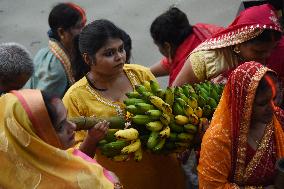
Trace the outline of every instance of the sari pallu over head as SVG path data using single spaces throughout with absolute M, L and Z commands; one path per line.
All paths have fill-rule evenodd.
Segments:
M 282 32 L 280 24 L 279 24 L 277 15 L 273 7 L 268 4 L 263 4 L 265 5 L 255 6 L 251 7 L 243 11 L 229 26 L 223 30 L 217 33 L 212 37 L 206 40 L 197 47 L 193 52 L 204 50 L 208 50 L 222 48 L 231 46 L 242 43 L 251 39 L 259 35 L 266 29 L 276 30 L 277 31 Z
M 249 127 L 250 129 L 251 118 L 254 100 L 257 88 L 260 81 L 267 72 L 270 71 L 269 69 L 256 62 L 247 62 L 240 66 L 235 70 L 233 72 L 230 77 L 224 93 L 227 93 L 228 101 L 230 104 L 229 109 L 231 124 L 231 134 L 232 144 L 231 153 L 232 157 L 231 166 L 231 180 L 239 184 L 245 184 L 253 170 L 248 168 L 249 165 L 245 165 L 247 153 L 247 146 Z M 277 157 L 280 158 L 284 157 L 284 141 L 282 128 L 275 116 L 273 119 L 274 123 L 274 130 L 276 145 L 275 143 L 276 149 Z M 257 164 L 253 166 L 257 168 Z M 255 163 L 261 163 L 260 161 Z
M 61 144 L 51 123 L 40 91 L 36 90 L 24 90 L 16 91 L 3 95 L 0 99 L 0 162 L 0 171 L 1 175 L 0 180 L 0 188 L 21 188 L 25 189 L 36 188 L 100 188 L 113 188 L 113 184 L 107 180 L 103 173 L 103 168 L 99 165 L 86 162 L 82 159 L 73 155 L 68 151 L 60 150 Z

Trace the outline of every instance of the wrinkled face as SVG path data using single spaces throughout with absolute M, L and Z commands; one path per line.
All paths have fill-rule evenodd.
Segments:
M 73 123 L 67 120 L 67 113 L 65 108 L 62 102 L 59 98 L 55 98 L 53 99 L 52 99 L 51 103 L 54 107 L 57 115 L 57 119 L 55 124 L 54 127 L 56 131 L 58 137 L 61 142 L 63 149 L 67 149 L 73 146 L 75 142 L 75 133 L 76 125 Z
M 260 122 L 264 123 L 268 123 L 271 121 L 273 114 L 273 105 L 275 98 L 272 97 L 272 90 L 270 89 L 264 91 L 260 91 L 256 94 L 253 106 L 252 115 L 252 121 Z M 277 90 L 276 93 L 277 95 Z
M 0 87 L 1 91 L 8 92 L 12 90 L 18 90 L 22 88 L 26 83 L 29 80 L 30 76 L 31 75 L 24 74 L 20 74 L 22 75 L 15 76 L 14 80 L 9 82 L 5 81 L 4 82 L 0 81 Z
M 240 56 L 246 61 L 255 61 L 260 63 L 265 64 L 266 59 L 269 57 L 272 51 L 276 46 L 278 42 L 279 41 L 271 41 L 269 42 L 264 42 L 246 43 L 240 44 L 239 48 L 240 52 Z
M 121 39 L 117 38 L 115 39 L 109 39 L 104 46 L 97 51 L 95 55 L 91 57 L 92 62 L 91 65 L 91 70 L 105 75 L 111 75 L 119 73 L 123 71 L 123 67 L 125 63 L 126 59 L 126 53 L 124 49 L 123 41 Z

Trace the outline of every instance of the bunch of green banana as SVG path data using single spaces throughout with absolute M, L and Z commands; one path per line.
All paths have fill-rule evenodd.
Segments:
M 126 110 L 131 114 L 130 119 L 131 123 L 131 127 L 137 129 L 138 133 L 142 133 L 139 138 L 127 140 L 122 138 L 118 139 L 129 143 L 121 149 L 121 153 L 119 157 L 123 159 L 122 153 L 134 153 L 134 160 L 141 160 L 143 148 L 147 148 L 151 151 L 157 153 L 167 152 L 171 153 L 188 147 L 192 145 L 192 141 L 202 125 L 206 125 L 212 117 L 220 98 L 223 88 L 223 86 L 214 84 L 207 81 L 206 82 L 193 85 L 188 84 L 177 87 L 168 87 L 165 89 L 160 88 L 160 86 L 157 81 L 150 80 L 152 81 L 145 81 L 135 86 L 135 91 L 125 94 L 129 98 L 124 101 L 126 106 Z

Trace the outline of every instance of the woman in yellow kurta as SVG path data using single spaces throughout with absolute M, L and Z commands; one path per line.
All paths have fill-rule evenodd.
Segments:
M 199 179 L 199 187 L 203 189 L 223 189 L 256 188 L 271 188 L 274 183 L 275 175 L 275 163 L 277 159 L 284 157 L 284 137 L 283 128 L 273 113 L 277 103 L 272 101 L 277 99 L 278 91 L 275 84 L 275 73 L 258 63 L 254 62 L 247 62 L 237 68 L 231 75 L 225 88 L 220 102 L 215 112 L 211 123 L 203 138 L 201 148 L 201 153 L 198 167 Z
M 68 117 L 81 116 L 113 116 L 115 115 L 124 116 L 124 106 L 122 102 L 126 98 L 125 93 L 134 90 L 134 85 L 142 83 L 145 80 L 155 79 L 149 69 L 139 65 L 128 64 L 124 64 L 126 57 L 120 30 L 112 23 L 106 20 L 96 20 L 85 27 L 80 35 L 79 43 L 80 49 L 86 63 L 90 66 L 91 70 L 87 75 L 76 83 L 68 90 L 63 99 L 64 104 L 68 110 Z M 97 161 L 111 171 L 116 173 L 125 189 L 151 189 L 164 188 L 162 189 L 184 188 L 184 178 L 182 170 L 175 156 L 176 155 L 161 156 L 163 155 L 154 155 L 144 151 L 142 161 L 138 162 L 131 160 L 124 162 L 115 162 L 103 156 L 98 152 L 96 156 Z M 85 134 L 84 132 L 76 133 L 76 137 L 77 143 L 81 141 Z
M 49 116 L 41 91 L 28 89 L 20 91 L 13 91 L 4 95 L 0 99 L 0 163 L 0 188 L 26 189 L 37 188 L 56 188 L 60 189 L 65 188 L 91 189 L 89 188 L 114 189 L 114 184 L 107 177 L 104 169 L 97 163 L 84 160 L 87 156 L 78 150 L 65 150 L 70 144 L 74 143 L 74 133 L 75 125 L 66 120 L 66 111 L 60 99 L 55 100 L 53 104 L 55 104 L 53 113 L 57 114 L 60 124 L 53 125 L 53 121 Z M 60 131 L 56 130 L 60 127 Z

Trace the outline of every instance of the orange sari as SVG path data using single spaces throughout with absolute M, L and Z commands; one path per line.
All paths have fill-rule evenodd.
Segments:
M 198 169 L 199 177 L 199 188 L 210 189 L 220 188 L 224 189 L 244 187 L 253 188 L 260 188 L 261 186 L 274 183 L 263 183 L 273 177 L 274 171 L 274 164 L 276 159 L 284 157 L 284 134 L 281 126 L 278 120 L 274 116 L 272 125 L 267 127 L 260 144 L 256 151 L 252 153 L 247 142 L 253 104 L 256 91 L 259 81 L 269 69 L 255 62 L 248 62 L 238 67 L 232 74 L 225 88 L 220 102 L 215 112 L 210 126 L 204 135 L 201 148 L 201 152 Z M 266 163 L 269 163 L 269 168 Z

